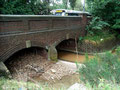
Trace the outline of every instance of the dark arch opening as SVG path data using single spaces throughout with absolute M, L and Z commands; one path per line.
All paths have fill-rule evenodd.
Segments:
M 57 45 L 56 47 L 58 54 L 58 59 L 63 59 L 65 55 L 66 57 L 67 55 L 71 53 L 69 52 L 73 52 L 76 51 L 76 45 L 78 41 L 74 39 L 66 39 L 68 40 L 64 40 Z
M 68 40 L 64 40 L 59 43 L 56 47 L 57 50 L 75 50 L 76 48 L 76 42 L 78 42 L 74 39 L 66 39 Z
M 32 47 L 30 48 L 26 48 L 19 51 L 18 51 L 11 56 L 4 62 L 6 66 L 12 75 L 13 78 L 22 81 L 20 80 L 27 81 L 28 81 L 28 77 L 26 76 L 32 77 L 32 75 L 35 76 L 32 74 L 36 74 L 36 71 L 34 70 L 38 70 L 39 74 L 42 73 L 43 73 L 44 65 L 41 64 L 47 64 L 44 62 L 47 62 L 47 50 L 43 48 L 37 47 Z M 38 68 L 36 69 L 33 68 Z
M 16 52 L 5 61 L 4 63 L 7 64 L 7 62 L 9 62 L 13 59 L 15 59 L 22 56 L 32 54 L 38 54 L 45 58 L 47 58 L 47 50 L 43 48 L 39 47 L 32 47 L 30 48 L 23 48 L 23 49 Z

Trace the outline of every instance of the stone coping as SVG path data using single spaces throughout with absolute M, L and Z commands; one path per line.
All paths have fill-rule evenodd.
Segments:
M 69 18 L 78 17 L 82 17 L 80 16 L 62 16 L 50 15 L 6 15 L 0 14 L 0 17 L 51 17 L 55 18 L 53 17 L 65 18 Z

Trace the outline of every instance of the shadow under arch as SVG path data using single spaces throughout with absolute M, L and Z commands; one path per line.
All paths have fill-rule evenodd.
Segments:
M 12 44 L 14 45 L 10 47 L 6 47 L 5 53 L 4 51 L 3 53 L 0 57 L 0 60 L 3 62 L 7 61 L 6 60 L 17 52 L 25 49 L 30 48 L 36 47 L 37 49 L 37 47 L 40 48 L 44 48 L 45 49 L 44 45 L 45 47 L 45 44 L 40 42 L 33 41 L 29 43 L 31 43 L 31 45 L 32 46 L 28 47 L 26 45 L 27 42 L 22 42 L 18 44 Z
M 19 54 L 21 53 L 21 55 L 23 54 L 27 51 L 32 51 L 36 52 L 36 49 L 38 52 L 38 48 L 40 52 L 42 52 L 40 55 L 44 56 L 46 59 L 48 55 L 47 54 L 47 50 L 46 50 L 44 46 L 43 48 L 44 45 L 39 42 L 35 43 L 32 43 L 31 47 L 28 48 L 28 46 L 27 48 L 25 42 L 21 42 L 23 43 L 15 44 L 9 48 L 10 47 L 6 47 L 6 51 L 4 52 L 3 53 L 0 58 L 1 61 L 0 64 L 1 65 L 4 67 L 1 69 L 0 68 L 0 72 L 5 73 L 5 75 L 9 76 L 10 72 L 8 68 L 7 63 L 8 63 L 14 58 L 18 56 L 20 56 Z M 1 73 L 0 75 L 1 77 Z M 4 76 L 3 74 L 2 76 Z
M 47 50 L 44 48 L 37 46 L 32 46 L 34 47 L 27 48 L 23 48 L 18 50 L 12 54 L 10 55 L 12 56 L 8 56 L 10 57 L 3 62 L 5 63 L 6 65 L 8 61 L 9 63 L 9 61 L 18 57 L 23 56 L 27 54 L 28 55 L 32 53 L 34 54 L 38 54 L 39 52 L 39 56 L 40 55 L 46 59 L 47 59 Z
M 10 74 L 12 78 L 16 78 L 20 75 L 17 76 L 17 77 L 14 75 L 18 73 L 19 74 L 19 70 L 23 70 L 24 71 L 20 71 L 20 72 L 22 75 L 25 80 L 25 78 L 23 73 L 25 73 L 27 72 L 28 74 L 28 72 L 24 70 L 26 69 L 30 68 L 26 66 L 35 66 L 35 67 L 37 66 L 41 66 L 44 61 L 46 62 L 47 58 L 47 50 L 41 47 L 31 47 L 29 48 L 24 48 L 16 52 L 5 61 L 4 63 L 6 67 L 10 73 Z M 31 69 L 33 72 L 34 70 L 33 68 L 33 70 Z M 41 69 L 42 71 L 42 68 L 40 67 Z
M 76 45 L 78 41 L 79 40 L 77 40 L 74 38 L 68 38 L 70 39 L 65 39 L 61 41 L 56 45 L 56 49 L 59 50 L 75 50 L 76 49 Z
M 76 45 L 78 41 L 76 38 L 70 38 L 68 39 L 64 39 L 60 41 L 62 42 L 60 42 L 56 45 L 57 55 L 58 59 L 63 59 L 64 55 L 66 55 L 70 54 L 66 52 L 71 52 L 76 50 Z

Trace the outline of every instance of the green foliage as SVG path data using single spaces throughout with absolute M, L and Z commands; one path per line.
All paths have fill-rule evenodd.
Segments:
M 0 77 L 0 90 L 18 90 L 21 89 L 19 90 L 25 89 L 30 89 L 28 90 L 38 89 L 36 90 L 40 89 L 38 90 L 43 90 L 42 86 L 39 84 L 38 83 L 36 84 L 28 82 L 19 82 L 15 80 L 12 80 L 4 78 L 5 77 Z
M 107 53 L 99 56 L 98 55 L 94 58 L 92 59 L 86 58 L 90 60 L 86 60 L 84 63 L 84 67 L 80 68 L 82 67 L 77 68 L 79 69 L 78 72 L 79 70 L 81 80 L 86 83 L 89 82 L 91 86 L 92 84 L 92 86 L 94 85 L 98 85 L 100 83 L 100 79 L 104 79 L 108 81 L 112 81 L 113 79 L 114 78 L 116 82 L 116 83 L 120 83 L 120 62 L 117 55 L 114 55 L 108 52 Z
M 86 85 L 88 88 L 88 90 L 120 90 L 120 88 L 119 84 L 114 83 L 117 82 L 113 79 L 114 80 L 110 81 L 109 82 L 104 79 L 100 79 L 100 82 L 97 87 L 96 85 L 92 86 L 88 83 Z
M 89 65 L 87 60 L 84 64 L 85 66 L 81 68 L 79 68 L 80 78 L 82 81 L 86 83 L 87 82 L 88 82 L 93 85 L 94 83 L 98 84 L 99 82 L 98 73 L 96 69 L 99 69 L 98 63 L 98 59 L 97 61 L 95 58 L 93 59 L 89 62 Z
M 118 48 L 117 46 L 116 52 L 119 57 L 120 57 L 120 45 Z
M 115 23 L 112 27 L 112 28 L 116 29 L 120 29 L 120 19 L 116 19 L 115 21 L 114 19 Z
M 44 3 L 40 2 L 35 1 L 37 0 L 32 0 L 29 2 L 26 0 L 8 0 L 10 1 L 6 0 L 7 1 L 3 0 L 0 2 L 1 7 L 0 5 L 0 14 L 48 14 L 49 5 L 48 2 L 42 2 Z
M 40 83 L 35 81 L 35 83 L 31 82 L 27 82 L 19 81 L 19 82 L 15 80 L 11 79 L 7 79 L 3 77 L 0 77 L 0 90 L 59 90 L 53 87 L 50 87 L 47 83 L 43 85 L 44 84 L 40 84 Z M 61 90 L 66 90 L 64 87 L 62 88 L 59 89 Z
M 76 2 L 76 0 L 69 0 L 71 6 L 73 10 L 74 10 Z
M 51 6 L 51 10 L 56 9 L 66 9 L 66 6 L 63 4 L 57 5 L 59 4 L 53 4 L 55 5 Z
M 98 35 L 103 34 L 103 33 L 105 29 L 103 28 L 110 26 L 107 22 L 103 21 L 98 17 L 93 17 L 91 21 L 87 27 L 86 28 L 86 29 L 90 35 Z
M 119 0 L 87 0 L 88 8 L 89 12 L 94 16 L 100 17 L 102 20 L 108 23 L 109 23 L 111 28 L 117 31 L 119 31 L 120 27 L 120 4 Z
M 79 10 L 82 11 L 83 10 L 83 6 L 82 5 L 81 0 L 76 0 L 75 9 L 75 10 Z
M 63 4 L 61 5 L 64 5 L 65 9 L 68 9 L 68 4 L 67 6 L 68 0 L 63 0 Z

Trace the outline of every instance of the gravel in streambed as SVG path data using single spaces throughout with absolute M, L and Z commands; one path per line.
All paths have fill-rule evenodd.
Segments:
M 35 77 L 39 78 L 37 77 L 41 78 L 37 80 L 39 80 L 42 79 L 55 82 L 55 79 L 59 80 L 64 76 L 71 75 L 75 73 L 76 73 L 76 65 L 73 63 L 68 62 L 64 61 L 53 62 L 45 59 L 46 58 L 43 58 L 39 52 L 37 53 L 29 52 L 31 53 L 21 53 L 18 55 L 16 55 L 9 60 L 6 64 L 12 75 L 14 79 L 18 80 L 19 81 L 35 81 L 33 80 Z

